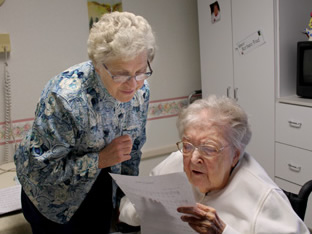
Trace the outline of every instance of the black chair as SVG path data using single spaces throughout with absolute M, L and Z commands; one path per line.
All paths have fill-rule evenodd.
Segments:
M 121 223 L 116 224 L 116 227 L 115 228 L 117 232 L 122 233 L 139 233 L 141 231 L 141 227 L 139 226 L 131 226 L 125 223 L 119 222 Z
M 311 180 L 307 182 L 301 187 L 301 188 L 298 194 L 296 194 L 283 190 L 286 195 L 288 198 L 294 210 L 302 220 L 304 220 L 307 206 L 309 196 L 312 191 L 312 180 Z

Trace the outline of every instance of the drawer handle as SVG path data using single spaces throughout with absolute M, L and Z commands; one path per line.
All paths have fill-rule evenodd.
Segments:
M 227 97 L 230 98 L 230 91 L 231 87 L 229 87 L 231 86 L 227 87 L 227 92 L 226 90 L 227 94 Z
M 293 165 L 290 163 L 288 165 L 290 170 L 297 172 L 300 172 L 301 170 L 301 166 L 297 166 Z
M 302 124 L 303 123 L 292 121 L 288 121 L 290 126 L 296 128 L 301 128 Z
M 237 101 L 238 101 L 238 88 L 235 88 L 234 91 L 234 100 Z

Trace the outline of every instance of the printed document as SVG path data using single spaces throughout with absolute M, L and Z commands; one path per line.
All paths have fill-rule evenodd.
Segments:
M 192 188 L 184 172 L 180 173 L 175 173 L 157 176 L 130 176 L 115 174 L 110 174 L 119 186 L 134 205 L 141 219 L 141 233 L 143 234 L 147 233 L 151 234 L 168 233 L 174 234 L 189 233 L 196 233 L 193 229 L 189 227 L 188 223 L 183 222 L 180 218 L 182 214 L 177 212 L 177 208 L 181 206 L 193 206 L 196 204 Z

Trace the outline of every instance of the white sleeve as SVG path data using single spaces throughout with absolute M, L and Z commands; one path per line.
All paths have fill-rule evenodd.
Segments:
M 223 232 L 221 233 L 224 234 L 241 234 L 238 232 L 228 225 L 227 224 Z
M 179 151 L 177 151 L 172 153 L 161 162 L 152 169 L 149 175 L 152 176 L 161 175 L 179 172 L 183 172 L 183 156 L 181 152 Z
M 120 221 L 132 226 L 140 226 L 140 218 L 137 213 L 134 206 L 126 196 L 125 196 L 121 199 L 120 204 L 120 206 L 119 211 L 120 211 L 119 218 Z
M 310 234 L 309 230 L 301 219 L 297 215 L 293 210 L 286 196 L 282 191 L 277 189 L 272 189 L 267 195 L 263 202 L 261 207 L 259 207 L 259 211 L 255 222 L 254 229 L 254 233 L 281 233 L 279 234 L 285 233 Z M 274 207 L 278 207 L 278 209 L 274 209 Z

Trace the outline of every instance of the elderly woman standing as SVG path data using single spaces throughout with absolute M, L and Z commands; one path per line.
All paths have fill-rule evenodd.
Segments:
M 247 115 L 235 101 L 225 97 L 208 96 L 208 99 L 197 100 L 180 113 L 177 124 L 181 140 L 177 145 L 179 150 L 171 155 L 153 169 L 151 175 L 159 175 L 182 171 L 183 169 L 194 189 L 195 197 L 198 203 L 192 207 L 177 207 L 178 212 L 182 213 L 181 220 L 187 222 L 198 233 L 248 234 L 265 233 L 269 234 L 278 233 L 309 233 L 303 222 L 293 210 L 287 198 L 279 187 L 271 180 L 262 167 L 258 164 L 254 158 L 246 153 L 245 148 L 251 139 L 251 132 L 249 128 Z M 121 220 L 132 225 L 139 225 L 139 220 L 129 202 L 123 197 L 121 213 Z
M 145 129 L 147 116 L 149 97 L 149 88 L 146 79 L 152 75 L 151 63 L 155 54 L 155 38 L 149 23 L 142 17 L 126 12 L 114 12 L 105 15 L 92 27 L 88 41 L 88 55 L 91 60 L 71 67 L 50 80 L 42 92 L 36 111 L 33 126 L 16 151 L 15 158 L 18 178 L 22 186 L 22 206 L 24 215 L 31 225 L 34 234 L 57 233 L 108 233 L 111 227 L 113 209 L 118 206 L 121 194 L 107 172 L 131 175 L 138 175 L 138 168 L 141 156 L 141 149 L 146 139 Z

